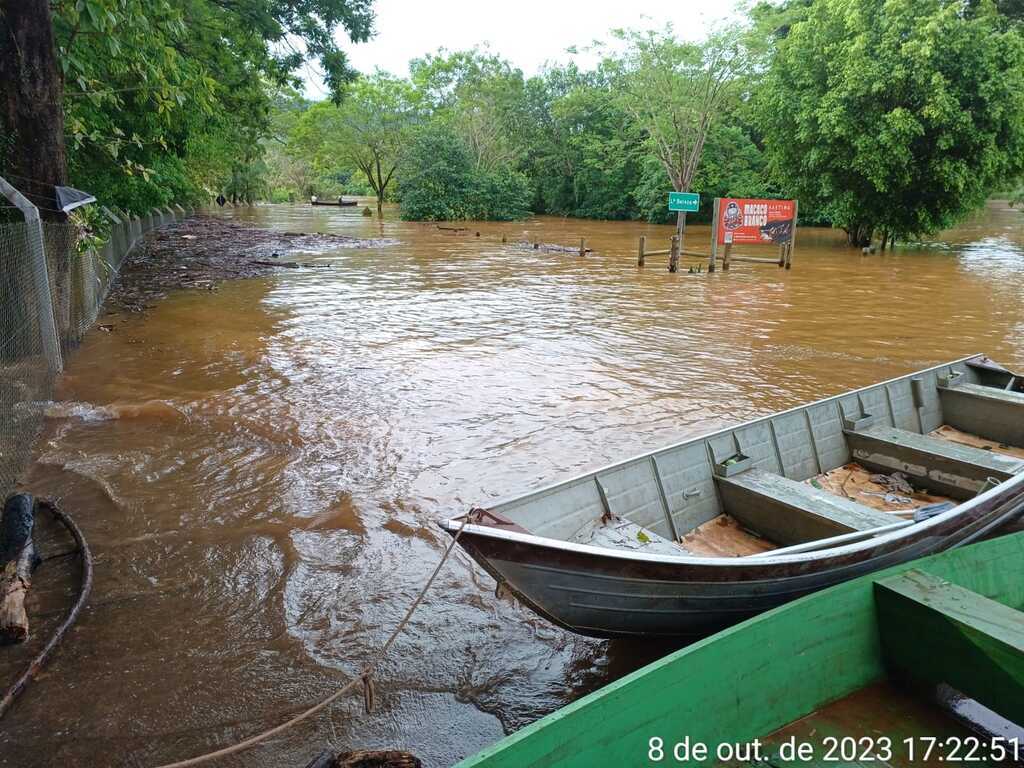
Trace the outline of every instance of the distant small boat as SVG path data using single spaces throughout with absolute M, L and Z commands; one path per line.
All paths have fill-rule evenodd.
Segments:
M 1017 533 L 907 563 L 844 583 L 771 611 L 653 663 L 553 713 L 458 764 L 456 768 L 592 768 L 596 766 L 705 765 L 733 766 L 874 765 L 908 768 L 969 760 L 976 765 L 1020 765 L 1024 759 L 1024 574 L 1024 533 Z
M 313 198 L 310 201 L 311 205 L 316 206 L 321 206 L 350 207 L 358 205 L 358 201 L 347 201 L 340 197 L 335 201 L 324 201 Z
M 440 523 L 452 536 L 462 528 L 459 544 L 510 593 L 541 616 L 572 632 L 599 637 L 669 636 L 695 640 L 804 595 L 873 571 L 977 540 L 1024 513 L 1024 380 L 979 354 L 689 440 Z

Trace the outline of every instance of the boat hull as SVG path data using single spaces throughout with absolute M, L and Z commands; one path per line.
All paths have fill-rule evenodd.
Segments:
M 938 525 L 909 527 L 874 544 L 773 560 L 754 558 L 717 559 L 681 557 L 652 560 L 624 558 L 614 552 L 591 547 L 569 546 L 538 537 L 497 535 L 484 526 L 467 525 L 459 536 L 459 543 L 500 585 L 537 613 L 571 632 L 600 638 L 671 637 L 694 641 L 815 591 L 876 571 L 964 544 L 1020 517 L 1024 509 L 1024 477 L 997 493 Z M 459 529 L 459 522 L 449 521 L 443 525 L 453 535 Z

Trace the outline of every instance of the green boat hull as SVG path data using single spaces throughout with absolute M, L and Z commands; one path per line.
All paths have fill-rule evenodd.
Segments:
M 1024 637 L 1013 611 L 998 613 L 1004 605 L 1019 611 L 1024 605 L 1024 533 L 1010 535 L 907 563 L 830 588 L 764 614 L 661 659 L 552 714 L 459 764 L 459 768 L 593 768 L 597 766 L 692 765 L 713 763 L 718 745 L 739 745 L 764 738 L 833 703 L 855 694 L 868 710 L 860 722 L 848 712 L 848 735 L 875 737 L 880 726 L 875 720 L 885 708 L 874 699 L 898 699 L 912 696 L 887 682 L 896 658 L 910 657 L 904 675 L 927 674 L 927 665 L 916 671 L 913 642 L 921 642 L 919 657 L 932 664 L 956 664 L 966 637 L 981 675 L 998 674 L 1005 695 L 1021 697 L 1024 675 L 1020 642 Z M 922 636 L 919 621 L 910 614 L 903 627 L 886 617 L 885 633 L 880 633 L 880 581 L 899 589 L 906 582 L 913 592 L 915 577 L 942 580 L 973 593 L 981 618 L 960 611 L 959 592 L 947 598 L 953 608 L 940 614 L 949 621 Z M 915 730 L 933 730 L 927 715 L 903 718 L 895 716 L 882 718 L 893 725 L 886 735 L 894 739 L 937 736 Z M 674 748 L 681 743 L 708 746 L 710 757 L 688 754 Z M 916 606 L 926 613 L 944 611 L 927 592 Z M 824 729 L 809 726 L 804 735 L 844 730 L 828 717 Z M 923 762 L 924 743 L 909 743 L 920 751 L 912 763 L 937 762 L 941 750 Z M 943 646 L 938 637 L 945 628 L 954 641 Z M 987 764 L 980 754 L 974 764 Z M 888 639 L 883 653 L 882 634 Z M 892 765 L 908 763 L 894 758 Z

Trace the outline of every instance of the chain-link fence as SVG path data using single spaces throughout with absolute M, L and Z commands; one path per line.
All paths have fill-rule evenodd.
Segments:
M 125 257 L 147 231 L 190 215 L 193 211 L 179 207 L 153 211 L 140 218 L 102 209 L 111 222 L 109 236 L 100 248 L 80 248 L 81 231 L 74 223 L 38 221 L 30 210 L 26 216 L 13 206 L 3 208 L 7 221 L 0 221 L 0 499 L 13 488 L 42 426 L 48 400 L 67 353 L 75 347 L 95 320 Z

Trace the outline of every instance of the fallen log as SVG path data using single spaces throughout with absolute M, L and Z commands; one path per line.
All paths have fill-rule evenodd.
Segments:
M 31 583 L 32 573 L 41 560 L 36 552 L 32 536 L 34 524 L 34 498 L 28 494 L 14 494 L 5 501 L 0 536 L 0 643 L 6 644 L 23 642 L 28 636 L 29 622 L 24 602 Z
M 93 563 L 90 549 L 81 531 L 70 516 L 63 512 L 53 501 L 45 500 L 40 502 L 40 508 L 49 510 L 57 520 L 68 530 L 78 547 L 82 560 L 82 579 L 77 600 L 62 623 L 53 634 L 39 653 L 35 656 L 21 675 L 0 697 L 0 719 L 12 707 L 14 702 L 38 673 L 78 617 L 91 592 L 93 577 Z

